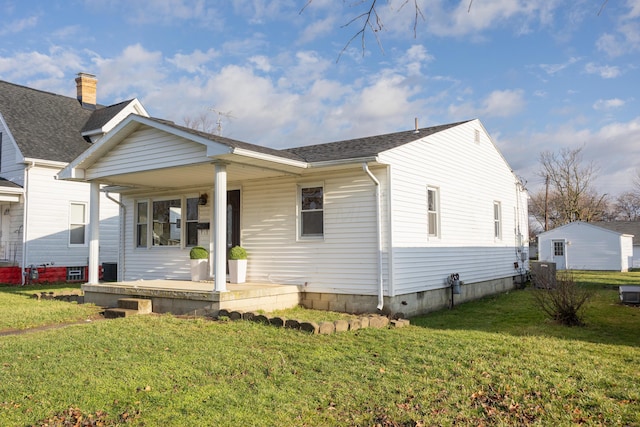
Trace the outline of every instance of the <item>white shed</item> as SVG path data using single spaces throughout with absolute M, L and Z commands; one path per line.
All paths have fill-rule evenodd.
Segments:
M 571 269 L 592 270 L 627 271 L 632 266 L 633 254 L 633 235 L 621 233 L 583 222 L 577 221 L 556 228 L 538 235 L 538 245 L 539 257 L 540 261 L 555 262 L 557 270 Z

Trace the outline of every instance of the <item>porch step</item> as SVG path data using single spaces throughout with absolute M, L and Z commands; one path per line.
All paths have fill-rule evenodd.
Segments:
M 105 310 L 104 317 L 110 319 L 114 318 L 127 317 L 135 315 L 152 313 L 152 302 L 150 299 L 128 298 L 122 298 L 118 300 L 118 308 L 109 308 Z

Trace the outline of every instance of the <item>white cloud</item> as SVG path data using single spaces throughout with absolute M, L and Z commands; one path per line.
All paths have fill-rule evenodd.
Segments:
M 524 99 L 524 94 L 523 90 L 518 89 L 516 90 L 497 90 L 490 93 L 486 98 L 482 100 L 479 106 L 475 106 L 471 103 L 465 103 L 458 105 L 450 105 L 449 110 L 450 115 L 457 119 L 480 117 L 507 117 L 515 115 L 522 111 L 526 103 Z
M 39 19 L 38 16 L 31 16 L 26 18 L 20 19 L 9 23 L 0 28 L 0 35 L 4 35 L 22 32 L 23 30 L 36 27 Z
M 312 41 L 316 39 L 332 33 L 335 29 L 338 24 L 335 16 L 331 15 L 323 19 L 317 20 L 305 27 L 301 34 L 298 37 L 297 42 L 300 44 L 304 44 Z
M 612 99 L 600 99 L 596 101 L 593 105 L 593 109 L 598 110 L 608 110 L 621 107 L 625 105 L 625 101 L 618 98 L 614 98 Z
M 595 64 L 591 62 L 585 65 L 585 71 L 589 74 L 596 74 L 605 79 L 609 79 L 618 77 L 621 73 L 619 67 L 615 66 L 611 66 L 605 65 L 603 66 Z
M 212 47 L 205 52 L 198 49 L 189 54 L 175 54 L 173 58 L 169 58 L 166 60 L 178 68 L 186 71 L 190 73 L 203 73 L 205 69 L 204 65 L 211 61 L 219 55 Z
M 596 43 L 597 49 L 604 52 L 611 57 L 615 57 L 636 52 L 640 50 L 640 1 L 636 0 L 627 0 L 627 13 L 623 14 L 617 18 L 617 24 L 615 27 L 615 33 L 607 32 L 600 36 Z
M 269 73 L 272 69 L 272 65 L 271 67 L 270 59 L 266 56 L 262 55 L 256 55 L 249 58 L 249 62 L 254 64 L 258 70 Z
M 540 64 L 539 67 L 549 75 L 555 74 L 559 72 L 580 61 L 582 58 L 574 57 L 570 57 L 566 62 L 558 64 Z

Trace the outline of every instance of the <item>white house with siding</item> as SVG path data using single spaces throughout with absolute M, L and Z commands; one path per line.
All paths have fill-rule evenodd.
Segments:
M 247 282 L 288 284 L 300 288 L 301 303 L 307 307 L 355 312 L 385 310 L 413 315 L 450 304 L 451 293 L 448 278 L 456 272 L 464 283 L 456 302 L 513 288 L 514 278 L 527 269 L 527 194 L 479 120 L 475 120 L 358 139 L 280 150 L 272 149 L 201 132 L 158 119 L 131 115 L 59 173 L 61 179 L 90 182 L 96 202 L 100 184 L 121 195 L 122 213 L 118 279 L 127 282 L 155 279 L 189 280 L 189 248 L 198 244 L 210 248 L 211 291 L 226 292 L 226 253 L 229 246 L 241 244 L 249 254 Z M 97 283 L 97 255 L 90 261 L 89 285 Z M 99 238 L 91 241 L 98 254 Z
M 94 144 L 118 123 L 132 113 L 147 115 L 139 100 L 131 100 L 105 107 L 96 103 L 96 77 L 81 72 L 76 79 L 77 99 L 6 82 L 0 80 L 0 261 L 0 283 L 20 284 L 30 280 L 31 265 L 39 269 L 39 281 L 86 281 L 89 253 L 88 235 L 90 187 L 87 183 L 57 180 L 57 175 L 68 163 Z M 119 205 L 102 192 L 99 216 L 101 235 L 100 262 L 117 262 L 119 243 Z
M 626 234 L 589 223 L 575 221 L 542 233 L 538 235 L 538 241 L 539 261 L 556 262 L 556 270 L 574 269 L 585 270 L 602 270 L 626 272 L 633 264 L 633 235 Z

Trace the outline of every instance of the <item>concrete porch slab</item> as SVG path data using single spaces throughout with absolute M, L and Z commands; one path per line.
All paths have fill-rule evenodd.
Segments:
M 227 292 L 217 292 L 213 290 L 214 286 L 213 282 L 197 282 L 174 280 L 141 280 L 130 282 L 114 282 L 95 284 L 83 284 L 84 298 L 85 303 L 91 303 L 104 307 L 116 307 L 120 298 L 142 298 L 151 299 L 153 312 L 160 313 L 210 315 L 216 315 L 220 309 L 243 311 L 265 310 L 266 312 L 294 307 L 300 304 L 300 292 L 298 286 L 264 283 L 227 284 Z

